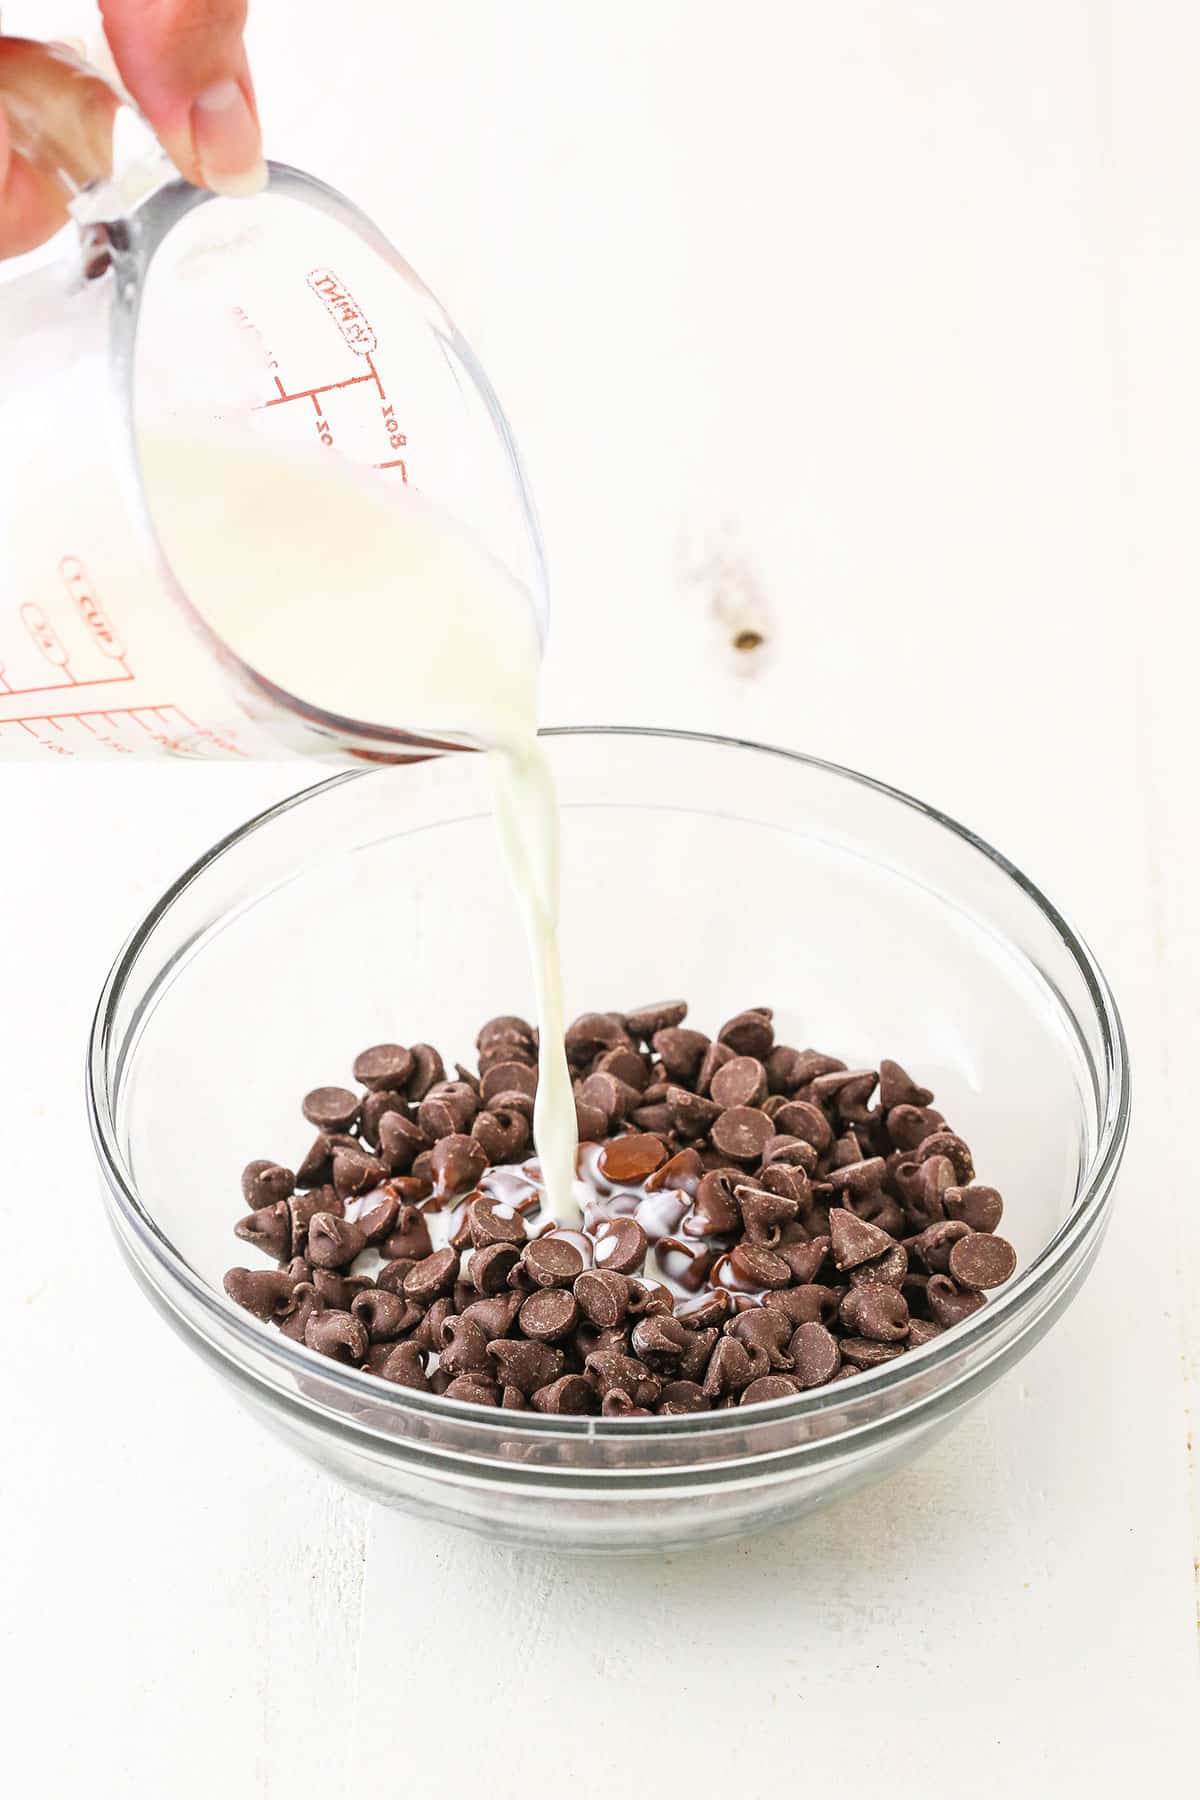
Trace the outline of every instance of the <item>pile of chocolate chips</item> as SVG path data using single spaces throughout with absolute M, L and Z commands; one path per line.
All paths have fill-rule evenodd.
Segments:
M 582 1232 L 539 1221 L 541 1198 L 531 1140 L 537 1033 L 519 1017 L 493 1018 L 478 1036 L 478 1074 L 458 1064 L 452 1080 L 432 1046 L 383 1044 L 362 1052 L 353 1068 L 364 1094 L 333 1086 L 308 1093 L 302 1111 L 319 1134 L 295 1172 L 273 1161 L 250 1162 L 241 1181 L 249 1212 L 236 1235 L 275 1259 L 276 1268 L 232 1268 L 224 1279 L 229 1297 L 311 1349 L 404 1387 L 502 1408 L 621 1417 L 682 1414 L 781 1398 L 865 1371 L 921 1345 L 973 1313 L 1017 1265 L 1012 1245 L 994 1233 L 1003 1208 L 996 1190 L 976 1184 L 972 1152 L 898 1063 L 852 1070 L 833 1056 L 776 1043 L 770 1008 L 743 1010 L 711 1038 L 685 1025 L 686 1004 L 673 1002 L 624 1013 L 585 1013 L 565 1033 L 580 1135 L 579 1176 L 587 1191 Z

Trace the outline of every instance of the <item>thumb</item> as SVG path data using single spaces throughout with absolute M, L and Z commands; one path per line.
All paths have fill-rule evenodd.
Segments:
M 266 179 L 256 107 L 242 36 L 246 18 L 246 0 L 100 0 L 106 35 L 122 80 L 152 125 L 171 158 L 186 178 L 222 194 L 241 195 L 259 192 Z

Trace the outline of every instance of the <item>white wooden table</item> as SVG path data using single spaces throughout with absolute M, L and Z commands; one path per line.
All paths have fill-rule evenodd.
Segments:
M 0 769 L 7 845 L 0 961 L 7 1293 L 0 1311 L 5 1762 L 13 1791 L 121 1800 L 428 1794 L 484 1778 L 491 1800 L 658 1791 L 765 1793 L 787 1785 L 981 1796 L 1191 1792 L 1196 1781 L 1196 1475 L 1191 1436 L 1200 1344 L 1200 1205 L 1179 1151 L 1190 1144 L 1200 1055 L 1200 855 L 1196 843 L 1196 480 L 1200 18 L 1188 0 L 965 0 L 719 5 L 708 0 L 440 0 L 434 6 L 258 2 L 253 38 L 270 151 L 343 184 L 398 239 L 473 340 L 511 411 L 542 508 L 558 598 L 546 717 L 686 724 L 777 740 L 879 772 L 965 818 L 1040 879 L 1094 943 L 1123 1005 L 1136 1068 L 1136 1123 L 1106 1251 L 1070 1316 L 950 1441 L 863 1498 L 746 1545 L 630 1566 L 522 1555 L 395 1516 L 342 1493 L 263 1437 L 151 1314 L 118 1267 L 95 1196 L 78 1074 L 93 995 L 126 928 L 187 859 L 298 778 L 293 768 Z M 81 5 L 24 0 L 5 9 L 8 29 L 77 30 Z M 747 608 L 768 642 L 751 660 L 727 641 Z M 914 1548 L 904 1519 L 933 1495 L 940 1526 Z M 42 1215 L 74 1222 L 48 1268 Z

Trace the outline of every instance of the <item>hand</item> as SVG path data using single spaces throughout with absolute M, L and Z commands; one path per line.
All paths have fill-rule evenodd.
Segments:
M 181 173 L 190 181 L 230 196 L 259 192 L 266 178 L 254 94 L 242 37 L 246 15 L 246 0 L 99 0 L 106 36 L 121 79 Z M 66 222 L 65 203 L 59 183 L 14 150 L 9 119 L 0 103 L 0 257 L 18 255 L 36 246 Z M 0 37 L 0 75 L 30 50 L 25 41 Z M 64 92 L 72 93 L 70 73 L 52 96 L 60 106 Z

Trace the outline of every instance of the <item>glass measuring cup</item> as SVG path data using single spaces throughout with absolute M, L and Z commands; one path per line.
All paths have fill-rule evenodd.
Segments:
M 467 742 L 414 698 L 402 732 L 324 713 L 246 666 L 211 629 L 174 573 L 156 534 L 138 449 L 148 430 L 210 441 L 237 453 L 270 447 L 282 480 L 288 478 L 281 446 L 329 459 L 330 480 L 369 482 L 388 500 L 413 490 L 520 584 L 544 641 L 547 601 L 540 533 L 510 428 L 483 371 L 433 296 L 372 223 L 341 195 L 302 171 L 271 163 L 267 190 L 253 200 L 221 200 L 179 178 L 140 120 L 93 71 L 43 46 L 28 45 L 27 67 L 3 89 L 18 148 L 65 181 L 75 226 L 58 260 L 0 285 L 0 756 L 244 756 L 403 757 L 416 747 Z M 86 131 L 73 133 L 33 89 L 69 78 L 86 100 Z M 205 493 L 214 532 L 222 530 L 222 494 Z M 397 605 L 422 603 L 398 581 Z

